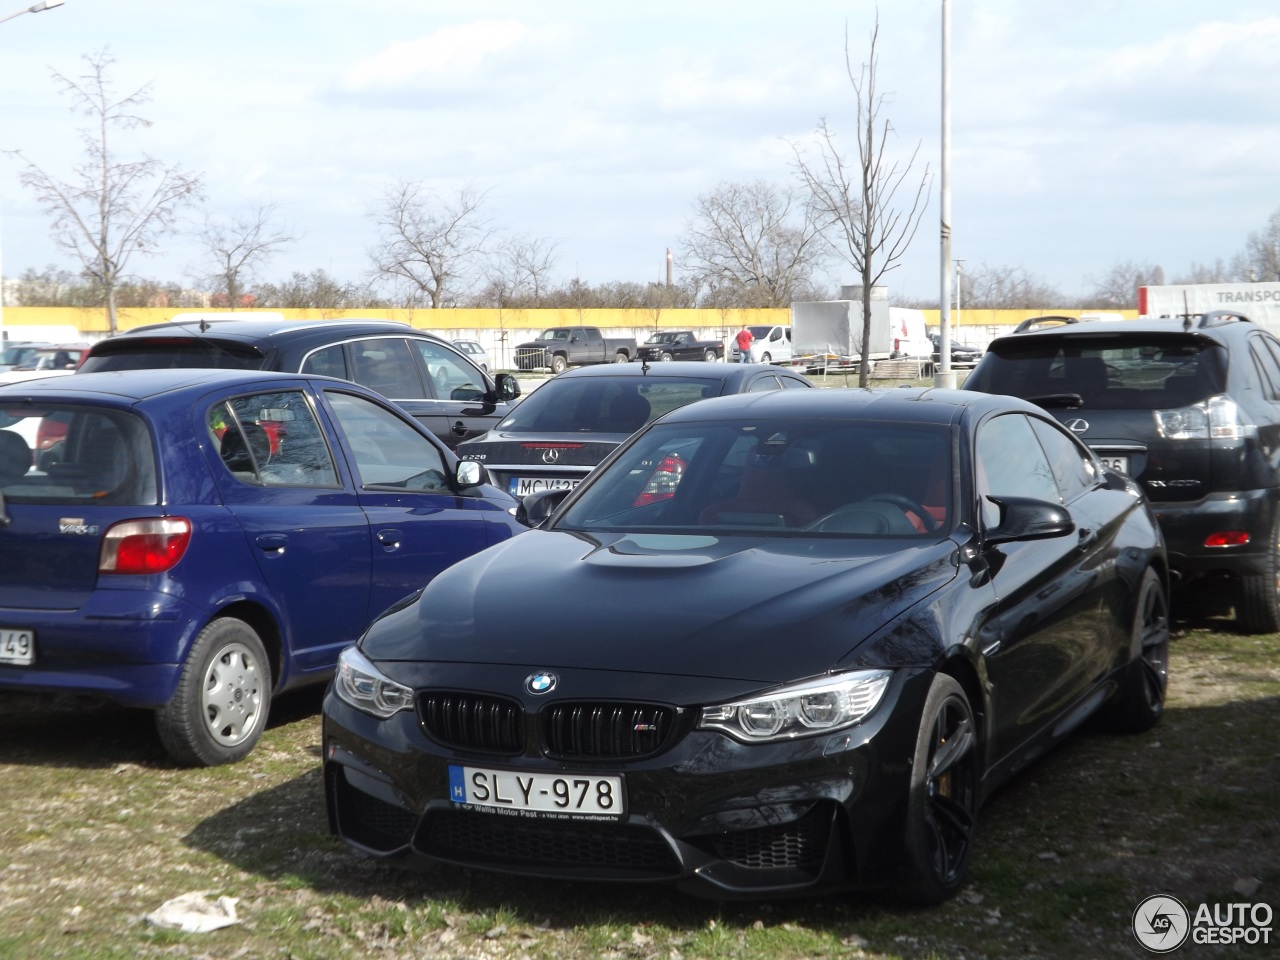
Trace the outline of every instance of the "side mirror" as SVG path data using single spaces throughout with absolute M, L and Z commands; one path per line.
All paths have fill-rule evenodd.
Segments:
M 518 381 L 515 376 L 509 373 L 498 373 L 495 378 L 496 389 L 495 391 L 497 399 L 505 401 L 513 400 L 521 396 L 521 389 Z
M 525 496 L 517 507 L 516 519 L 530 527 L 536 529 L 542 527 L 550 516 L 559 506 L 570 491 L 563 489 L 556 490 L 546 490 Z
M 987 531 L 984 541 L 988 545 L 995 545 L 1000 543 L 1053 538 L 1068 535 L 1076 529 L 1068 511 L 1060 505 L 1032 498 L 987 496 L 989 500 L 1000 508 L 1001 518 L 997 526 Z
M 487 481 L 487 474 L 482 464 L 477 461 L 459 460 L 456 465 L 454 477 L 456 486 L 459 490 L 481 485 Z

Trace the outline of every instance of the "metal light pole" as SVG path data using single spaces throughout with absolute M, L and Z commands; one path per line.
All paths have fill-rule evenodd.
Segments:
M 40 2 L 0 18 L 0 23 L 10 20 L 27 13 L 37 13 L 60 6 L 64 3 L 64 0 L 42 0 Z M 2 256 L 0 256 L 0 343 L 5 337 L 4 333 L 3 316 L 4 280 L 2 264 Z
M 965 261 L 965 258 L 958 258 L 954 260 L 956 275 L 956 303 L 955 326 L 959 327 L 961 324 L 961 310 L 962 300 L 963 272 L 962 265 Z
M 64 3 L 64 0 L 42 0 L 40 2 L 0 18 L 0 22 L 4 22 L 10 20 L 27 13 L 37 13 L 60 6 Z
M 942 128 L 941 133 L 940 190 L 941 263 L 939 348 L 940 362 L 934 381 L 936 387 L 955 388 L 956 378 L 951 366 L 950 345 L 951 341 L 950 320 L 951 286 L 951 223 L 950 152 L 951 102 L 950 91 L 950 43 L 951 21 L 949 0 L 942 0 L 941 103 Z

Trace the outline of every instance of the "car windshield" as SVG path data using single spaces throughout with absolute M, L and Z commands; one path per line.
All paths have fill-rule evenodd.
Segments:
M 648 338 L 645 342 L 648 344 L 658 344 L 675 342 L 676 334 L 672 333 L 655 333 Z
M 0 491 L 7 502 L 51 504 L 154 505 L 158 499 L 153 450 L 148 431 L 141 418 L 129 413 L 76 405 L 21 406 L 0 408 Z
M 199 339 L 177 338 L 138 339 L 120 338 L 106 344 L 87 358 L 80 368 L 80 372 L 90 372 L 174 368 L 264 369 L 268 359 L 261 351 L 241 343 L 204 338 Z
M 569 331 L 565 329 L 549 329 L 543 331 L 536 339 L 543 341 L 567 341 L 569 337 Z
M 1015 338 L 988 351 L 976 374 L 965 383 L 966 389 L 1020 397 L 1047 407 L 1078 405 L 1095 409 L 1172 409 L 1193 404 L 1221 392 L 1225 388 L 1226 352 L 1215 344 L 1192 337 L 1123 335 L 1104 338 L 1037 338 L 1020 343 Z
M 951 467 L 948 429 L 934 425 L 795 420 L 656 424 L 586 486 L 581 497 L 556 521 L 556 529 L 576 531 L 777 535 L 930 537 L 951 526 Z
M 719 396 L 722 385 L 721 381 L 702 377 L 569 377 L 548 381 L 527 396 L 497 428 L 503 433 L 632 433 L 668 411 L 703 398 Z

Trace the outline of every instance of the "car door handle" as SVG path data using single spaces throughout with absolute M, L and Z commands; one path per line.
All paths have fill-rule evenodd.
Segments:
M 464 436 L 469 432 L 467 426 L 463 421 L 459 420 L 452 427 L 452 433 L 456 436 Z
M 1078 529 L 1078 548 L 1085 549 L 1093 545 L 1097 538 L 1095 531 L 1091 528 L 1082 527 Z
M 398 547 L 401 543 L 402 537 L 401 531 L 394 529 L 384 529 L 379 531 L 374 535 L 381 546 L 392 548 Z
M 255 544 L 265 553 L 279 555 L 284 553 L 287 545 L 288 537 L 283 534 L 265 534 L 258 536 L 255 540 Z

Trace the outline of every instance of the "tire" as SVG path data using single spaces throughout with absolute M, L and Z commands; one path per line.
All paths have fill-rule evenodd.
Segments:
M 772 358 L 770 353 L 766 352 L 762 354 L 760 362 L 767 364 L 771 362 Z
M 265 650 L 256 632 L 246 622 L 228 617 L 211 622 L 198 635 L 184 665 L 175 694 L 168 703 L 156 711 L 157 732 L 167 752 L 178 763 L 189 766 L 212 766 L 236 762 L 252 751 L 265 727 L 271 701 L 271 674 Z
M 567 360 L 563 355 L 553 355 L 550 361 L 550 369 L 553 375 L 558 375 L 566 370 L 568 365 Z
M 662 352 L 660 359 L 663 362 L 671 362 L 673 359 L 673 355 L 668 352 Z
M 1102 718 L 1107 729 L 1119 733 L 1138 733 L 1152 728 L 1162 717 L 1167 689 L 1167 676 L 1169 645 L 1169 624 L 1166 597 L 1159 577 L 1154 570 L 1146 569 L 1139 588 L 1131 631 L 1131 658 L 1116 693 L 1103 709 Z
M 1237 628 L 1243 633 L 1256 634 L 1280 632 L 1280 515 L 1273 523 L 1267 554 L 1265 559 L 1266 571 L 1260 574 L 1249 574 L 1242 576 L 1236 607 Z
M 704 354 L 703 361 L 709 363 L 717 361 L 718 357 L 714 350 L 707 350 Z
M 627 363 L 630 359 L 625 352 L 620 351 L 615 354 L 614 363 Z
M 935 675 L 925 702 L 911 769 L 902 860 L 893 888 L 900 899 L 916 905 L 935 905 L 955 895 L 964 881 L 969 863 L 977 819 L 979 767 L 979 740 L 973 713 L 963 687 L 949 675 Z

